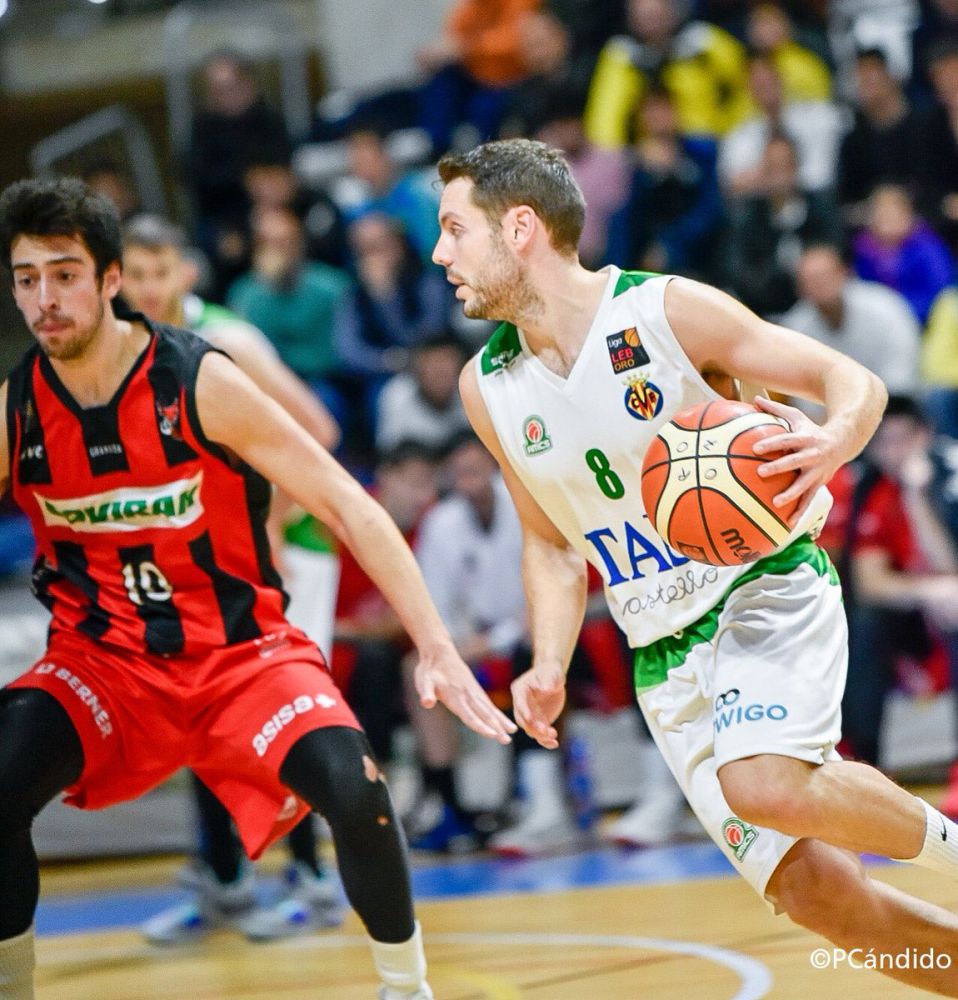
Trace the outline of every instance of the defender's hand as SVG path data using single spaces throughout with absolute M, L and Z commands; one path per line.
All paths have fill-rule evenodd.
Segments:
M 505 745 L 511 742 L 510 734 L 516 732 L 517 726 L 495 707 L 466 664 L 452 646 L 442 646 L 420 656 L 415 668 L 415 683 L 422 707 L 433 708 L 439 700 L 467 726 L 480 735 L 492 738 Z

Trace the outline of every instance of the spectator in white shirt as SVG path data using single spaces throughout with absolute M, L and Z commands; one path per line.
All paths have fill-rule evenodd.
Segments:
M 451 487 L 449 495 L 424 515 L 414 549 L 429 590 L 460 654 L 481 677 L 492 661 L 509 659 L 526 636 L 526 607 L 520 572 L 522 534 L 519 519 L 493 458 L 470 430 L 458 436 L 445 463 Z M 444 806 L 437 825 L 410 840 L 413 848 L 448 852 L 476 845 L 470 817 L 458 798 L 453 771 L 459 753 L 458 726 L 452 714 L 426 711 L 412 695 L 412 660 L 406 663 L 407 705 L 417 736 L 425 786 L 440 793 Z M 540 751 L 556 761 L 550 772 L 558 785 L 550 799 L 563 809 L 561 759 L 547 751 Z
M 422 342 L 412 349 L 409 369 L 395 375 L 384 385 L 379 396 L 375 438 L 378 451 L 389 450 L 402 441 L 412 441 L 438 451 L 444 450 L 458 433 L 469 428 L 458 392 L 458 378 L 466 358 L 465 349 L 459 341 L 450 335 L 441 335 Z
M 903 297 L 886 286 L 853 278 L 839 251 L 830 245 L 810 246 L 800 258 L 797 275 L 800 299 L 781 319 L 782 325 L 799 331 L 848 355 L 872 371 L 883 380 L 890 393 L 914 395 L 919 385 L 918 364 L 920 328 L 910 307 Z
M 834 185 L 838 149 L 842 128 L 840 112 L 832 102 L 823 100 L 786 100 L 780 75 L 770 55 L 755 53 L 749 58 L 749 89 L 756 110 L 754 115 L 728 133 L 720 144 L 718 164 L 719 177 L 722 188 L 733 197 L 757 194 L 762 186 L 762 157 L 770 137 L 781 132 L 793 142 L 797 154 L 799 186 L 808 191 L 822 191 Z

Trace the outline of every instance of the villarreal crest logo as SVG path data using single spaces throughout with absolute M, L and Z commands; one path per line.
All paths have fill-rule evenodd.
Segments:
M 624 400 L 626 409 L 632 417 L 645 421 L 651 420 L 660 413 L 663 403 L 663 396 L 661 390 L 645 376 L 637 376 L 630 379 L 626 384 L 626 389 Z

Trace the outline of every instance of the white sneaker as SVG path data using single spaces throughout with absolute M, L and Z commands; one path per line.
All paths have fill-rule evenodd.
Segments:
M 141 930 L 149 943 L 156 945 L 179 945 L 201 940 L 218 927 L 224 926 L 224 922 L 214 910 L 202 906 L 198 900 L 174 905 L 162 911 L 145 921 L 141 926 Z
M 387 986 L 381 987 L 377 995 L 378 1000 L 434 1000 L 434 995 L 430 987 L 426 983 L 413 993 L 401 993 Z
M 531 812 L 515 825 L 498 832 L 488 842 L 488 849 L 501 857 L 522 858 L 533 857 L 584 845 L 586 836 L 568 814 L 546 814 Z
M 255 887 L 255 876 L 251 868 L 243 869 L 236 882 L 224 885 L 217 881 L 210 870 L 204 867 L 197 875 L 194 900 L 170 906 L 145 922 L 140 928 L 148 941 L 158 945 L 175 945 L 200 940 L 215 929 L 232 926 L 256 910 Z
M 684 823 L 684 800 L 679 796 L 673 795 L 670 789 L 648 795 L 645 799 L 625 812 L 621 817 L 603 829 L 602 834 L 603 838 L 625 847 L 634 848 L 656 846 L 672 842 L 681 836 Z
M 344 920 L 344 909 L 337 885 L 330 875 L 317 876 L 309 867 L 301 862 L 294 862 L 284 871 L 284 879 L 288 887 L 287 895 L 271 907 L 257 907 L 234 921 L 233 925 L 252 941 L 269 941 L 294 936 L 322 928 L 338 927 Z

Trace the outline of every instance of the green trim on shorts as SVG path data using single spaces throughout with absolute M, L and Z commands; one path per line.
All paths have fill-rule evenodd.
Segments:
M 830 584 L 839 585 L 838 574 L 827 554 L 807 535 L 803 535 L 778 552 L 758 560 L 744 573 L 734 581 L 718 603 L 701 617 L 675 635 L 668 635 L 647 646 L 634 649 L 634 681 L 637 695 L 664 682 L 669 670 L 682 664 L 687 658 L 693 647 L 713 639 L 718 629 L 719 618 L 729 596 L 737 589 L 745 584 L 765 575 L 786 575 L 804 564 L 810 565 L 819 576 L 827 577 Z

